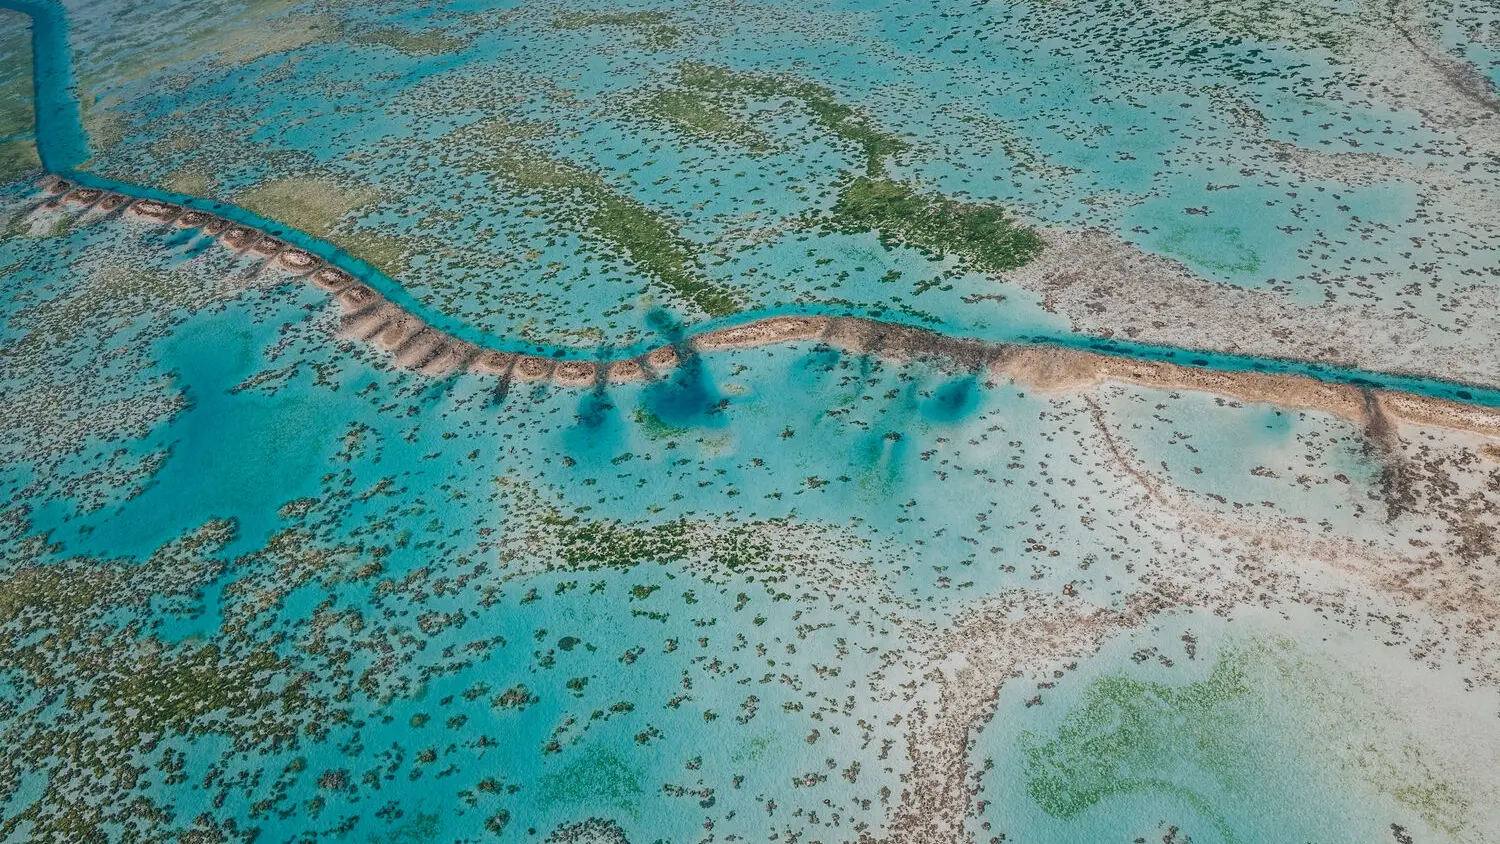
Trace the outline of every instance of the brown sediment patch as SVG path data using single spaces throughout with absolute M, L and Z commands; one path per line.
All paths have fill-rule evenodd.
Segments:
M 1495 462 L 1500 463 L 1500 445 L 1492 443 L 1487 443 L 1480 446 L 1478 450 L 1480 457 Z
M 220 236 L 221 242 L 234 251 L 243 251 L 260 238 L 261 234 L 258 230 L 248 227 L 236 225 L 228 228 Z
M 829 345 L 860 354 L 873 354 L 897 360 L 927 359 L 973 369 L 982 368 L 1002 353 L 1003 347 L 972 339 L 951 337 L 932 330 L 853 317 L 842 317 L 829 320 L 821 340 Z
M 129 201 L 128 197 L 122 194 L 116 193 L 109 193 L 102 198 L 98 204 L 98 208 L 105 211 L 113 211 L 122 207 Z
M 838 317 L 829 320 L 827 329 L 821 338 L 823 342 L 835 347 L 862 354 L 869 353 L 879 348 L 884 334 L 884 328 L 881 324 L 862 319 L 845 317 Z
M 203 234 L 213 237 L 218 235 L 222 232 L 229 226 L 229 222 L 221 217 L 210 215 L 208 219 L 199 228 Z
M 310 253 L 301 249 L 291 248 L 281 252 L 277 259 L 280 266 L 289 272 L 300 275 L 312 271 L 318 264 L 317 258 Z
M 40 181 L 38 186 L 48 193 L 55 195 L 60 195 L 66 193 L 74 187 L 71 182 L 56 176 L 48 176 Z
M 1136 360 L 1071 349 L 1028 347 L 1008 349 L 995 360 L 993 367 L 996 372 L 1044 392 L 1073 392 L 1091 387 L 1105 380 L 1165 390 L 1177 389 L 1218 394 L 1230 398 L 1291 408 L 1325 411 L 1366 426 L 1370 420 L 1361 389 L 1350 386 L 1325 383 L 1305 376 L 1247 372 L 1227 373 L 1189 367 L 1165 362 Z
M 1375 399 L 1382 411 L 1392 419 L 1421 426 L 1438 427 L 1471 432 L 1493 437 L 1500 437 L 1500 409 L 1468 405 L 1441 399 L 1391 391 L 1381 391 L 1375 394 Z
M 1073 392 L 1093 386 L 1100 382 L 1101 374 L 1096 359 L 1098 355 L 1060 348 L 1010 347 L 1003 350 L 991 365 L 994 372 L 1044 392 Z
M 1394 454 L 1396 445 L 1399 438 L 1389 417 L 1381 406 L 1375 393 L 1367 388 L 1360 391 L 1366 419 L 1365 438 L 1368 445 L 1375 447 L 1389 454 Z
M 342 270 L 332 266 L 324 266 L 311 273 L 310 280 L 313 285 L 327 292 L 336 293 L 348 287 L 355 282 L 353 276 Z
M 553 380 L 559 384 L 572 387 L 582 387 L 592 385 L 597 381 L 598 367 L 594 362 L 586 361 L 570 360 L 558 363 L 553 372 Z
M 662 346 L 648 353 L 645 358 L 646 363 L 655 373 L 661 373 L 672 369 L 680 364 L 680 357 L 676 349 L 671 346 Z
M 521 355 L 517 359 L 511 371 L 514 378 L 527 381 L 540 381 L 546 379 L 552 372 L 555 363 L 552 359 L 528 355 Z
M 648 373 L 645 367 L 637 357 L 619 361 L 610 365 L 608 375 L 608 383 L 617 384 L 642 381 L 648 377 Z
M 509 374 L 514 366 L 518 356 L 512 353 L 501 352 L 492 350 L 483 350 L 476 355 L 468 367 L 469 371 L 485 375 L 493 375 L 504 376 Z
M 274 257 L 287 248 L 286 241 L 267 235 L 254 242 L 250 249 L 253 254 L 267 258 Z
M 396 306 L 382 300 L 379 303 L 355 313 L 347 314 L 341 319 L 339 331 L 343 335 L 368 342 L 383 334 L 388 327 L 406 314 Z
M 129 210 L 132 214 L 165 223 L 170 222 L 183 212 L 183 208 L 179 205 L 153 200 L 146 199 L 133 202 Z
M 347 286 L 335 295 L 345 313 L 353 314 L 385 301 L 380 295 L 369 286 L 359 282 L 355 282 Z
M 439 331 L 421 327 L 395 350 L 395 363 L 399 368 L 415 371 L 419 370 L 426 364 L 446 345 L 447 336 Z
M 830 320 L 825 317 L 799 317 L 789 316 L 763 319 L 743 325 L 720 329 L 698 335 L 692 339 L 692 346 L 701 351 L 752 347 L 778 343 L 813 339 L 823 334 L 828 328 Z
M 419 369 L 422 374 L 434 377 L 444 377 L 463 370 L 479 351 L 474 345 L 444 335 L 444 342 L 440 347 Z
M 971 339 L 950 337 L 930 330 L 898 325 L 888 325 L 881 336 L 879 348 L 874 351 L 884 357 L 901 360 L 920 358 L 946 360 L 961 367 L 972 369 L 983 368 L 1000 354 L 1000 347 Z
M 393 304 L 386 306 L 394 312 L 394 316 L 389 322 L 374 338 L 377 345 L 388 352 L 395 352 L 426 329 L 425 322 Z
M 207 213 L 196 209 L 191 209 L 185 212 L 174 221 L 173 225 L 178 228 L 199 228 L 205 225 L 213 219 L 213 215 Z
M 66 203 L 84 206 L 91 206 L 97 202 L 103 197 L 104 191 L 93 188 L 79 188 L 67 194 L 65 198 Z

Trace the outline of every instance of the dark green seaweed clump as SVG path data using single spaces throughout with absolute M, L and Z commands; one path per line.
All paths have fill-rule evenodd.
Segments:
M 908 144 L 898 136 L 876 128 L 860 110 L 839 101 L 831 90 L 814 83 L 787 77 L 737 72 L 727 68 L 695 62 L 682 64 L 679 73 L 679 82 L 686 88 L 717 93 L 736 93 L 764 99 L 789 98 L 801 102 L 824 128 L 836 135 L 861 147 L 866 161 L 866 173 L 876 177 L 882 172 L 885 159 L 906 149 Z
M 829 226 L 843 232 L 877 231 L 883 236 L 939 255 L 956 254 L 974 268 L 988 272 L 1002 272 L 1022 266 L 1041 252 L 1044 242 L 1035 231 L 1020 224 L 997 206 L 964 203 L 942 197 L 923 194 L 893 180 L 860 176 L 846 184 L 834 207 Z
M 680 29 L 670 24 L 670 14 L 659 11 L 610 12 L 585 11 L 564 13 L 553 19 L 552 26 L 560 30 L 574 30 L 595 27 L 615 27 L 638 33 L 641 45 L 650 49 L 660 49 L 675 46 L 681 39 L 683 34 Z
M 703 523 L 685 519 L 678 519 L 655 525 L 626 524 L 611 520 L 586 520 L 574 517 L 564 519 L 553 516 L 544 520 L 554 529 L 561 560 L 568 568 L 630 568 L 643 563 L 672 563 L 699 558 L 713 567 L 736 572 L 755 570 L 780 571 L 781 567 L 773 561 L 772 546 L 758 533 L 776 520 L 738 525 L 723 531 L 707 532 Z
M 547 204 L 547 213 L 588 237 L 621 253 L 658 286 L 693 305 L 712 317 L 727 316 L 741 309 L 734 290 L 705 278 L 696 258 L 698 247 L 678 232 L 674 219 L 621 192 L 596 172 L 554 156 L 537 147 L 516 140 L 526 135 L 529 127 L 518 126 L 500 118 L 491 118 L 463 131 L 462 143 L 476 151 L 470 165 L 489 172 L 503 187 L 540 196 Z
M 1177 688 L 1118 676 L 1098 679 L 1086 690 L 1082 705 L 1068 715 L 1052 740 L 1041 743 L 1029 733 L 1022 734 L 1022 748 L 1027 760 L 1028 791 L 1042 809 L 1056 818 L 1071 819 L 1113 794 L 1168 794 L 1197 808 L 1227 841 L 1235 838 L 1204 792 L 1214 785 L 1233 790 L 1250 750 L 1243 737 L 1248 687 L 1241 659 L 1231 655 L 1219 663 L 1206 680 Z M 1204 781 L 1190 788 L 1175 780 L 1171 766 L 1175 760 L 1188 760 Z

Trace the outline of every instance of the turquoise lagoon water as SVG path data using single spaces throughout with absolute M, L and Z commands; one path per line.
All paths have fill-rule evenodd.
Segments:
M 881 834 L 908 772 L 901 721 L 921 699 L 923 637 L 986 596 L 1022 589 L 1117 607 L 1161 554 L 1213 559 L 1170 514 L 1130 506 L 1142 492 L 1108 460 L 1088 404 L 1035 396 L 920 364 L 903 366 L 796 345 L 703 358 L 674 381 L 595 393 L 460 379 L 438 382 L 389 371 L 366 349 L 327 341 L 326 310 L 305 287 L 275 286 L 212 295 L 214 280 L 243 271 L 124 227 L 98 225 L 5 242 L 38 275 L 7 299 L 7 419 L 32 384 L 77 383 L 82 392 L 55 408 L 30 404 L 30 429 L 7 422 L 7 565 L 13 589 L 39 571 L 92 570 L 80 603 L 31 579 L 25 613 L 11 620 L 7 744 L 24 776 L 4 809 L 12 838 L 70 840 L 63 813 L 115 840 L 135 830 L 209 829 L 266 840 L 530 840 L 589 817 L 611 819 L 633 841 L 792 837 L 830 842 Z M 1132 654 L 1150 647 L 1185 667 L 1145 678 L 1172 688 L 1205 682 L 1210 667 L 1260 641 L 1213 632 L 1225 622 L 1209 613 L 1121 637 L 1027 708 L 1035 683 L 1008 682 L 979 746 L 988 761 L 979 822 L 1016 840 L 1132 840 L 1177 826 L 1199 840 L 1359 841 L 1394 824 L 1449 840 L 1475 840 L 1477 784 L 1448 786 L 1472 807 L 1446 828 L 1330 758 L 1282 737 L 1331 716 L 1238 693 L 1210 774 L 1231 778 L 1190 801 L 1126 789 L 1072 814 L 1030 796 L 1035 760 L 1099 677 L 1143 670 Z M 1288 445 L 1321 438 L 1335 444 L 1308 469 L 1320 484 L 1347 472 L 1358 500 L 1377 472 L 1340 421 L 1147 393 L 1118 395 L 1107 411 L 1144 460 L 1171 453 L 1185 427 L 1212 471 L 1169 468 L 1204 494 L 1243 484 L 1243 467 L 1293 458 Z M 1327 515 L 1343 534 L 1382 536 L 1385 522 L 1285 483 L 1252 495 L 1279 500 L 1288 513 Z M 87 301 L 122 266 L 189 304 L 167 312 L 147 298 Z M 1203 751 L 1170 742 L 1146 751 L 1157 776 L 1194 785 Z M 1315 619 L 1289 626 L 1253 615 L 1265 642 L 1294 635 L 1324 672 Z M 1279 663 L 1267 659 L 1240 668 L 1261 697 L 1277 688 Z M 65 313 L 83 327 L 44 348 L 23 345 Z M 1426 672 L 1366 637 L 1346 633 L 1347 647 Z M 71 667 L 62 687 L 42 685 L 36 660 Z M 172 701 L 199 699 L 195 676 L 223 694 L 186 713 Z M 1195 660 L 1180 655 L 1183 624 L 1201 641 Z M 79 780 L 90 759 L 121 775 Z M 64 734 L 84 756 L 47 755 Z M 1457 684 L 1452 667 L 1426 682 Z
M 1038 659 L 1006 678 L 963 763 L 977 792 L 953 817 L 975 841 L 1495 841 L 1492 664 L 1426 610 L 1375 591 L 1347 555 L 1385 559 L 1435 537 L 1431 516 L 1390 514 L 1387 467 L 1350 424 L 1324 416 L 1139 389 L 1051 397 L 926 363 L 899 364 L 804 344 L 692 358 L 668 380 L 593 391 L 397 373 L 371 348 L 330 339 L 335 316 L 322 296 L 184 234 L 46 212 L 20 183 L 4 193 L 0 366 L 4 696 L 0 826 L 8 840 L 534 841 L 596 818 L 592 840 L 646 842 L 907 840 L 896 821 L 923 780 L 909 732 L 938 710 L 947 634 L 1001 596 L 1059 600 L 1068 611 L 1119 610 L 1175 576 L 1225 584 L 1232 608 L 1174 607 L 1067 657 Z M 176 199 L 165 178 L 199 166 L 215 191 L 197 204 L 271 229 L 351 267 L 446 329 L 500 347 L 592 356 L 636 351 L 706 322 L 579 231 L 525 213 L 535 196 L 495 196 L 436 140 L 492 112 L 552 126 L 546 149 L 679 218 L 708 275 L 743 290 L 748 313 L 861 312 L 996 340 L 1037 339 L 1220 368 L 1305 372 L 1500 405 L 1495 392 L 1449 382 L 1076 336 L 1030 292 L 863 234 L 820 234 L 786 220 L 822 212 L 859 157 L 793 103 L 748 103 L 772 142 L 753 154 L 686 137 L 623 108 L 712 43 L 717 63 L 818 79 L 918 146 L 890 170 L 935 191 L 1009 204 L 1039 222 L 1102 225 L 1224 282 L 1290 286 L 1289 296 L 1323 295 L 1293 270 L 1391 258 L 1389 242 L 1288 259 L 1316 237 L 1308 220 L 1402 224 L 1413 195 L 1398 188 L 1307 190 L 1282 207 L 1267 184 L 1207 191 L 1208 166 L 1163 164 L 1191 148 L 1248 166 L 1257 142 L 1172 85 L 1206 74 L 1263 110 L 1269 135 L 1311 146 L 1366 131 L 1387 154 L 1427 164 L 1416 116 L 1330 104 L 1340 54 L 1284 33 L 1286 44 L 1216 43 L 1167 63 L 1176 42 L 1224 25 L 1177 7 L 1177 33 L 1153 30 L 1142 9 L 1098 6 L 672 8 L 679 40 L 634 23 L 616 37 L 547 23 L 569 8 L 452 4 L 433 11 L 282 6 L 246 13 L 336 32 L 306 43 L 223 42 L 236 9 L 152 3 L 125 21 L 104 4 L 21 4 L 39 24 L 39 147 L 47 164 L 91 183 Z M 328 175 L 392 192 L 323 241 L 218 202 L 267 179 Z M 400 283 L 328 246 L 363 226 L 397 235 L 461 232 L 472 255 L 415 261 Z M 235 120 L 216 154 L 164 142 L 199 107 Z M 1431 239 L 1402 261 L 1437 261 L 1446 286 L 1490 253 Z M 385 26 L 417 33 L 435 24 L 458 46 L 434 54 L 354 37 Z M 523 247 L 542 253 L 496 275 L 473 256 L 517 258 Z M 504 110 L 480 96 L 510 90 Z M 253 85 L 283 68 L 287 84 Z

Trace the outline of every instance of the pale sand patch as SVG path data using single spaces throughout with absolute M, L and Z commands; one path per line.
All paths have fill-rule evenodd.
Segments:
M 825 317 L 772 317 L 743 325 L 720 329 L 698 335 L 692 339 L 692 346 L 699 351 L 711 351 L 721 349 L 741 348 L 812 339 L 822 334 L 827 330 L 830 320 Z
M 574 387 L 582 387 L 594 385 L 597 379 L 598 368 L 594 362 L 571 360 L 561 362 L 556 366 L 552 374 L 553 380 L 560 385 Z
M 505 376 L 510 373 L 517 359 L 517 355 L 493 350 L 483 350 L 477 354 L 469 366 L 469 371 L 485 375 Z
M 547 379 L 553 371 L 554 363 L 551 359 L 527 355 L 520 355 L 512 369 L 512 376 L 520 380 L 536 382 Z
M 673 369 L 681 362 L 676 349 L 670 346 L 664 346 L 647 353 L 645 360 L 647 365 L 656 373 L 661 373 Z
M 343 290 L 355 281 L 349 273 L 332 266 L 324 266 L 313 272 L 309 279 L 313 285 L 327 292 L 336 293 Z
M 648 373 L 644 366 L 638 358 L 631 358 L 613 363 L 609 368 L 608 379 L 610 384 L 621 384 L 641 381 L 648 379 Z
M 394 352 L 419 333 L 425 330 L 425 325 L 420 319 L 402 310 L 397 309 L 398 313 L 374 338 L 377 345 L 386 352 Z

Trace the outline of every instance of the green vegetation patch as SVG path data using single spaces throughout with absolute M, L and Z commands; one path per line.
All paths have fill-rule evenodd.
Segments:
M 430 56 L 456 52 L 469 44 L 468 40 L 452 36 L 439 30 L 426 30 L 417 32 L 396 28 L 383 28 L 360 33 L 357 39 L 360 43 L 385 46 L 409 56 Z
M 663 90 L 649 97 L 640 106 L 641 113 L 667 124 L 687 135 L 701 139 L 740 146 L 754 153 L 765 153 L 775 146 L 768 137 L 749 121 L 724 108 L 711 97 L 700 91 Z
M 34 142 L 27 139 L 16 139 L 10 141 L 0 142 L 0 183 L 10 180 L 32 170 L 39 169 L 41 165 Z
M 758 521 L 714 531 L 707 523 L 682 518 L 654 525 L 629 524 L 611 520 L 590 520 L 575 516 L 564 518 L 554 515 L 542 516 L 542 523 L 549 527 L 557 556 L 566 567 L 587 569 L 606 568 L 628 569 L 643 563 L 669 564 L 696 559 L 720 569 L 736 572 L 769 570 L 780 572 L 775 547 L 761 533 L 777 521 Z
M 276 179 L 259 184 L 236 194 L 233 199 L 236 204 L 265 218 L 275 220 L 313 236 L 323 238 L 332 233 L 337 224 L 357 211 L 379 202 L 382 197 L 380 191 L 372 186 L 352 187 L 327 178 L 306 177 Z
M 861 176 L 854 179 L 843 187 L 827 225 L 843 232 L 878 231 L 882 236 L 940 255 L 954 253 L 975 269 L 996 273 L 1018 268 L 1037 256 L 1045 244 L 1034 230 L 1021 225 L 1001 208 L 989 205 L 964 203 L 942 197 L 923 194 L 893 180 Z
M 574 30 L 598 26 L 623 28 L 639 35 L 641 45 L 653 49 L 667 48 L 676 45 L 682 37 L 681 30 L 670 24 L 670 15 L 660 11 L 636 11 L 632 12 L 571 12 L 560 15 L 553 19 L 552 26 L 560 30 Z
M 1203 794 L 1169 779 L 1178 760 L 1185 760 L 1223 786 L 1236 785 L 1242 761 L 1251 755 L 1242 704 L 1249 691 L 1242 660 L 1232 657 L 1220 660 L 1206 680 L 1180 687 L 1138 681 L 1121 676 L 1098 678 L 1086 689 L 1081 706 L 1068 715 L 1052 740 L 1041 742 L 1028 732 L 1021 735 L 1030 795 L 1045 812 L 1057 818 L 1071 819 L 1113 794 L 1160 793 L 1183 799 L 1210 820 L 1227 843 L 1237 839 Z
M 1155 794 L 1182 800 L 1215 825 L 1218 838 L 1227 842 L 1239 840 L 1210 800 L 1234 800 L 1249 804 L 1267 800 L 1267 787 L 1292 752 L 1353 784 L 1360 782 L 1388 795 L 1435 828 L 1456 836 L 1471 825 L 1472 791 L 1462 779 L 1454 779 L 1439 757 L 1408 733 L 1405 718 L 1380 704 L 1382 691 L 1325 663 L 1309 661 L 1294 641 L 1279 637 L 1221 653 L 1207 679 L 1179 686 L 1137 680 L 1120 675 L 1097 678 L 1085 689 L 1080 702 L 1045 740 L 1025 731 L 1019 736 L 1029 794 L 1046 813 L 1063 820 L 1074 818 L 1114 795 Z M 1268 723 L 1267 713 L 1282 713 Z
M 243 191 L 232 197 L 235 203 L 261 216 L 319 238 L 332 241 L 356 258 L 397 279 L 409 271 L 412 259 L 420 255 L 444 254 L 448 245 L 434 236 L 417 233 L 393 233 L 376 229 L 351 227 L 350 223 L 359 213 L 367 211 L 385 199 L 380 189 L 367 185 L 352 185 L 327 177 L 310 176 L 270 180 Z
M 548 803 L 556 804 L 599 803 L 635 815 L 638 810 L 638 802 L 644 793 L 638 772 L 618 756 L 607 750 L 593 746 L 559 772 L 542 778 L 538 786 Z
M 33 139 L 34 123 L 31 46 L 29 20 L 18 12 L 0 10 L 0 183 L 40 166 Z
M 1260 256 L 1247 244 L 1241 231 L 1237 228 L 1219 226 L 1204 228 L 1178 226 L 1161 241 L 1161 249 L 1168 254 L 1174 255 L 1202 267 L 1228 274 L 1248 274 L 1257 272 L 1261 266 Z
M 882 174 L 885 159 L 906 150 L 909 145 L 899 136 L 876 128 L 861 110 L 841 102 L 831 90 L 815 83 L 788 77 L 738 72 L 724 67 L 688 61 L 679 67 L 679 82 L 684 88 L 714 94 L 737 94 L 766 99 L 786 98 L 796 100 L 809 110 L 818 123 L 837 136 L 860 147 L 866 162 L 866 173 L 871 176 Z
M 697 247 L 678 233 L 674 220 L 615 190 L 602 176 L 514 139 L 527 131 L 496 117 L 466 131 L 459 145 L 476 144 L 480 150 L 475 165 L 494 174 L 495 179 L 521 192 L 539 194 L 549 205 L 548 213 L 576 227 L 584 236 L 604 243 L 622 252 L 658 286 L 716 318 L 739 311 L 736 291 L 703 278 L 696 259 Z

